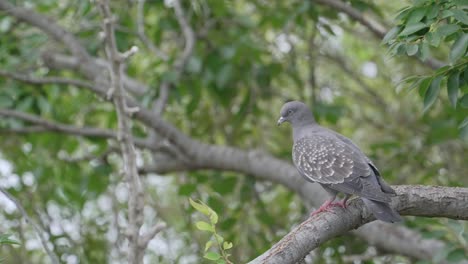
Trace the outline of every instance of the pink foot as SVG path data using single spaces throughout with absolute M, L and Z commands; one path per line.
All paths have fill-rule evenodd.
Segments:
M 324 204 L 310 214 L 311 217 L 322 212 L 330 212 L 332 208 L 332 207 L 337 206 L 338 203 L 334 203 L 330 200 L 327 200 Z
M 334 206 L 335 206 L 343 208 L 347 208 L 347 203 L 346 203 L 347 201 L 346 200 L 342 200 L 342 201 L 334 203 L 331 204 Z
M 311 217 L 319 213 L 324 212 L 330 212 L 332 208 L 333 207 L 338 206 L 336 207 L 347 208 L 347 201 L 349 197 L 346 197 L 346 198 L 339 202 L 333 202 L 330 200 L 328 200 L 321 206 L 316 210 L 310 214 Z

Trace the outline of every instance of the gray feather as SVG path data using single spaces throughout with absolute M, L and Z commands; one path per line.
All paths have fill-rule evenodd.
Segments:
M 370 200 L 365 198 L 361 198 L 366 206 L 372 213 L 377 219 L 386 222 L 393 223 L 402 221 L 402 219 L 400 215 L 386 203 Z
M 348 194 L 354 194 L 360 196 L 366 205 L 379 220 L 390 222 L 400 221 L 401 217 L 389 205 L 392 196 L 396 195 L 395 191 L 382 179 L 378 170 L 369 158 L 349 139 L 333 131 L 320 126 L 315 121 L 308 107 L 301 102 L 293 101 L 285 104 L 281 110 L 281 117 L 277 123 L 290 122 L 293 128 L 293 138 L 294 142 L 292 154 L 293 161 L 300 174 L 309 181 L 320 183 L 325 189 Z

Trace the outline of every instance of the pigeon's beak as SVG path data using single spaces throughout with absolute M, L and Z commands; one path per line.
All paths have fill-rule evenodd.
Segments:
M 278 127 L 279 126 L 284 122 L 286 121 L 284 117 L 280 117 L 277 122 Z

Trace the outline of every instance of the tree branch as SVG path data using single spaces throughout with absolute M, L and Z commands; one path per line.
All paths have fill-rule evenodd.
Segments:
M 185 164 L 178 160 L 168 165 L 158 164 L 156 171 L 168 172 L 172 170 L 193 169 L 204 168 L 209 169 L 230 170 L 251 175 L 260 179 L 268 180 L 282 184 L 301 195 L 305 201 L 317 206 L 324 196 L 322 189 L 314 184 L 304 184 L 303 180 L 297 173 L 294 167 L 288 163 L 254 151 L 243 151 L 235 148 L 204 144 L 188 137 L 176 128 L 159 117 L 153 115 L 153 112 L 141 108 L 139 112 L 135 113 L 135 117 L 169 140 L 170 144 L 182 152 L 190 163 Z M 62 69 L 64 68 L 79 71 L 92 81 L 102 80 L 103 69 L 108 69 L 107 62 L 99 59 L 94 59 L 82 64 L 78 58 L 51 53 L 46 53 L 42 56 L 49 67 Z M 368 239 L 373 239 L 370 243 L 382 248 L 386 247 L 390 251 L 397 252 L 403 247 L 407 248 L 409 252 L 408 256 L 413 256 L 419 258 L 422 254 L 412 255 L 412 252 L 430 252 L 423 258 L 429 258 L 434 255 L 436 251 L 423 248 L 427 244 L 417 243 L 411 244 L 395 236 L 395 240 L 399 241 L 398 245 L 388 245 L 386 239 L 381 238 L 378 232 L 374 232 L 371 236 L 362 231 L 357 230 L 357 234 Z M 124 75 L 123 80 L 126 88 L 137 88 L 146 91 L 146 86 Z M 407 237 L 416 237 L 418 233 L 406 228 Z M 380 230 L 382 223 L 375 222 L 365 226 L 375 226 L 375 230 Z M 98 86 L 106 87 L 109 81 L 105 80 L 100 82 Z M 433 249 L 437 247 L 438 243 L 430 243 Z M 129 102 L 129 106 L 137 106 L 136 102 Z M 251 159 L 259 157 L 258 164 Z M 101 97 L 105 98 L 105 94 L 98 92 Z M 1 0 L 1 4 L 5 4 L 5 0 Z
M 2 70 L 0 68 L 0 76 L 6 77 L 12 79 L 30 84 L 38 85 L 49 84 L 62 84 L 69 85 L 86 88 L 96 93 L 101 91 L 102 89 L 93 84 L 92 83 L 76 79 L 72 79 L 59 77 L 37 77 L 19 74 Z
M 282 185 L 299 194 L 305 202 L 310 204 L 315 207 L 320 206 L 326 196 L 324 190 L 317 184 L 305 183 L 302 177 L 298 174 L 296 169 L 289 163 L 275 158 L 269 155 L 256 151 L 245 151 L 230 147 L 210 145 L 192 141 L 190 142 L 183 142 L 190 147 L 182 150 L 187 156 L 188 162 L 179 161 L 175 159 L 171 159 L 166 162 L 159 162 L 157 166 L 148 166 L 142 169 L 145 173 L 154 172 L 162 174 L 175 171 L 179 171 L 203 169 L 211 169 L 227 171 L 233 171 L 256 177 L 257 179 L 271 181 Z M 352 232 L 356 235 L 367 241 L 372 245 L 386 250 L 390 252 L 394 252 L 418 259 L 432 259 L 440 249 L 442 249 L 444 244 L 440 241 L 432 239 L 422 239 L 419 233 L 403 226 L 391 225 L 380 221 L 376 221 Z M 177 140 L 177 132 L 173 131 L 168 133 L 172 133 L 172 140 Z M 383 229 L 387 230 L 386 237 L 380 234 Z M 181 141 L 189 140 L 182 137 Z
M 368 85 L 361 79 L 357 73 L 352 71 L 350 66 L 348 64 L 344 58 L 336 54 L 333 55 L 329 53 L 325 53 L 327 54 L 322 54 L 320 55 L 328 59 L 333 62 L 340 68 L 357 84 L 369 95 L 372 97 L 376 105 L 384 109 L 385 110 L 389 109 L 387 104 L 385 100 Z
M 106 69 L 102 61 L 93 61 L 87 51 L 75 37 L 75 36 L 54 22 L 50 19 L 43 16 L 30 9 L 15 6 L 11 4 L 6 0 L 0 0 L 0 9 L 22 21 L 40 29 L 55 40 L 63 43 L 71 52 L 74 56 L 73 61 L 68 61 L 68 67 L 72 62 L 75 69 L 83 73 L 88 79 L 95 80 L 102 77 L 101 72 Z M 131 92 L 140 95 L 149 89 L 144 85 L 124 76 L 124 84 Z M 51 59 L 50 54 L 46 54 L 45 59 Z
M 85 48 L 81 45 L 74 35 L 65 30 L 59 26 L 50 19 L 36 13 L 32 10 L 15 6 L 11 4 L 6 0 L 0 0 L 0 10 L 4 11 L 8 14 L 15 17 L 20 20 L 27 23 L 40 29 L 57 41 L 62 43 L 69 48 L 73 55 L 77 57 L 81 61 L 85 61 L 89 60 L 89 55 Z
M 148 38 L 145 33 L 144 18 L 144 8 L 145 0 L 138 0 L 137 7 L 137 29 L 138 35 L 140 39 L 149 50 L 156 56 L 161 58 L 162 60 L 167 61 L 169 60 L 169 57 L 163 52 L 154 45 Z
M 187 21 L 185 13 L 179 0 L 174 0 L 173 3 L 176 18 L 182 30 L 184 37 L 185 41 L 185 45 L 183 51 L 179 57 L 175 60 L 173 67 L 176 74 L 178 79 L 179 78 L 193 51 L 195 44 L 195 35 L 193 30 Z M 164 110 L 166 104 L 169 96 L 169 89 L 171 88 L 171 84 L 167 81 L 163 81 L 160 86 L 160 90 L 158 99 L 155 102 L 153 106 L 153 112 L 158 115 L 161 115 Z
M 120 146 L 123 162 L 123 167 L 129 191 L 128 208 L 128 222 L 127 235 L 129 243 L 128 258 L 128 262 L 134 264 L 138 264 L 143 262 L 144 253 L 148 242 L 141 243 L 140 231 L 144 219 L 143 215 L 144 199 L 143 187 L 141 183 L 136 164 L 136 153 L 132 135 L 131 134 L 131 120 L 128 118 L 131 113 L 127 104 L 127 98 L 122 79 L 124 63 L 133 52 L 137 52 L 133 48 L 128 52 L 121 54 L 118 52 L 115 36 L 114 23 L 109 5 L 109 0 L 100 0 L 98 4 L 103 20 L 103 25 L 105 36 L 106 52 L 110 67 L 111 92 L 108 94 L 113 94 L 113 99 L 117 114 L 118 124 L 118 139 Z
M 332 212 L 315 215 L 296 227 L 287 235 L 265 253 L 250 262 L 251 264 L 262 263 L 279 263 L 283 264 L 294 263 L 301 260 L 311 251 L 323 243 L 350 230 L 358 227 L 374 220 L 373 216 L 369 213 L 360 199 L 355 199 L 347 209 L 336 209 Z M 465 208 L 468 203 L 468 188 L 435 187 L 427 186 L 394 186 L 398 194 L 396 198 L 396 207 L 401 214 L 408 215 L 432 217 L 446 217 L 455 219 L 468 220 L 468 210 L 460 210 L 460 208 Z M 388 234 L 380 233 L 383 236 Z
M 105 86 L 104 84 L 108 81 L 103 78 L 103 74 L 109 67 L 108 63 L 104 60 L 94 58 L 84 63 L 80 62 L 76 57 L 71 57 L 66 55 L 53 53 L 54 52 L 46 52 L 42 54 L 42 58 L 47 66 L 54 69 L 61 69 L 59 70 L 67 69 L 76 71 L 81 73 L 88 79 L 96 83 L 97 86 Z M 138 95 L 142 95 L 149 90 L 148 86 L 141 83 L 136 80 L 124 75 L 123 78 L 124 85 L 126 89 L 134 94 Z
M 59 260 L 57 256 L 49 247 L 42 231 L 32 218 L 30 218 L 26 211 L 18 200 L 6 190 L 0 187 L 0 192 L 4 194 L 9 200 L 13 202 L 22 215 L 25 220 L 30 223 L 39 238 L 41 243 L 43 247 L 50 259 L 53 264 L 60 264 Z
M 55 122 L 44 119 L 38 116 L 12 110 L 6 109 L 0 109 L 0 116 L 9 117 L 22 120 L 27 122 L 36 125 L 31 127 L 13 128 L 7 129 L 1 129 L 0 132 L 28 133 L 47 132 L 56 132 L 79 136 L 101 138 L 108 138 L 117 139 L 117 133 L 111 130 L 109 130 L 91 127 L 78 127 Z M 142 139 L 134 138 L 135 144 L 142 148 L 152 148 L 146 140 Z
M 50 131 L 62 132 L 74 135 L 85 136 L 97 137 L 110 138 L 115 138 L 116 136 L 115 132 L 98 128 L 84 127 L 81 128 L 57 123 L 43 119 L 37 116 L 16 111 L 7 109 L 0 109 L 0 116 L 10 117 L 26 121 L 33 124 L 39 125 L 42 127 L 46 128 Z

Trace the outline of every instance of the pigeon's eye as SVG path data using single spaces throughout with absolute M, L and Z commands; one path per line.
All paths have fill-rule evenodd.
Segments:
M 291 109 L 290 108 L 287 112 L 287 115 L 291 115 L 294 111 Z

